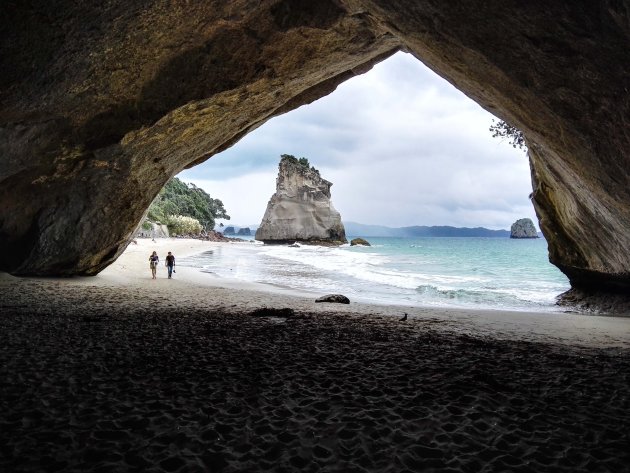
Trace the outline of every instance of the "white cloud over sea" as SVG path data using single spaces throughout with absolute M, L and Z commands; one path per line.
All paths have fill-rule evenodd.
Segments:
M 536 222 L 532 205 L 528 197 L 531 191 L 530 173 L 525 153 L 491 136 L 488 129 L 494 117 L 410 55 L 399 53 L 365 73 L 340 85 L 335 92 L 313 103 L 271 120 L 245 137 L 233 147 L 190 170 L 180 173 L 179 178 L 203 187 L 210 195 L 223 201 L 234 225 L 259 224 L 274 189 L 280 155 L 284 153 L 306 158 L 332 183 L 332 202 L 346 221 L 393 226 L 428 225 L 479 226 L 507 229 L 517 218 L 530 217 Z

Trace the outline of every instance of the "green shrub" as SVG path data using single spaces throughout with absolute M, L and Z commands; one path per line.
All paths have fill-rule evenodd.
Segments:
M 191 217 L 180 215 L 170 215 L 167 220 L 167 226 L 171 235 L 171 236 L 184 235 L 197 235 L 201 233 L 203 227 L 199 221 Z
M 204 227 L 210 229 L 214 228 L 215 220 L 220 218 L 228 220 L 230 219 L 226 212 L 222 202 L 218 199 L 214 199 L 202 189 L 191 183 L 187 184 L 175 177 L 170 180 L 160 192 L 149 208 L 146 219 L 156 222 L 168 223 L 169 218 L 174 215 L 180 215 L 192 217 L 202 223 Z

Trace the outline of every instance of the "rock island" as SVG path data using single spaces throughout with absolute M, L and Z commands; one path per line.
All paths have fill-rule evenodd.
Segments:
M 527 218 L 523 218 L 518 220 L 512 224 L 511 229 L 510 238 L 517 239 L 526 239 L 539 238 L 534 224 L 531 219 Z
M 338 245 L 347 243 L 345 232 L 339 212 L 333 207 L 330 190 L 332 183 L 322 178 L 318 170 L 310 166 L 306 158 L 298 159 L 291 155 L 283 154 L 281 158 L 276 185 L 276 191 L 270 200 L 260 226 L 256 232 L 255 239 L 268 244 L 282 244 L 298 242 L 308 244 Z

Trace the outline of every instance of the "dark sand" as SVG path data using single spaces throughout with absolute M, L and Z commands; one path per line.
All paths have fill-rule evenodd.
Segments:
M 102 472 L 147 471 L 403 472 L 407 471 L 474 472 L 630 472 L 630 349 L 626 346 L 579 346 L 574 344 L 499 338 L 478 331 L 470 335 L 450 329 L 453 325 L 434 317 L 411 316 L 405 323 L 391 316 L 357 313 L 328 304 L 317 312 L 295 309 L 294 314 L 253 313 L 247 302 L 216 305 L 133 288 L 83 285 L 51 280 L 13 280 L 1 287 L 5 295 L 0 303 L 0 472 L 39 471 L 79 471 Z

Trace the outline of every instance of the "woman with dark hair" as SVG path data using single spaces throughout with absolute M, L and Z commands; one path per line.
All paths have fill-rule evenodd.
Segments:
M 150 267 L 152 274 L 152 279 L 156 279 L 156 277 L 157 267 L 159 262 L 159 258 L 155 250 L 153 252 L 149 258 Z

